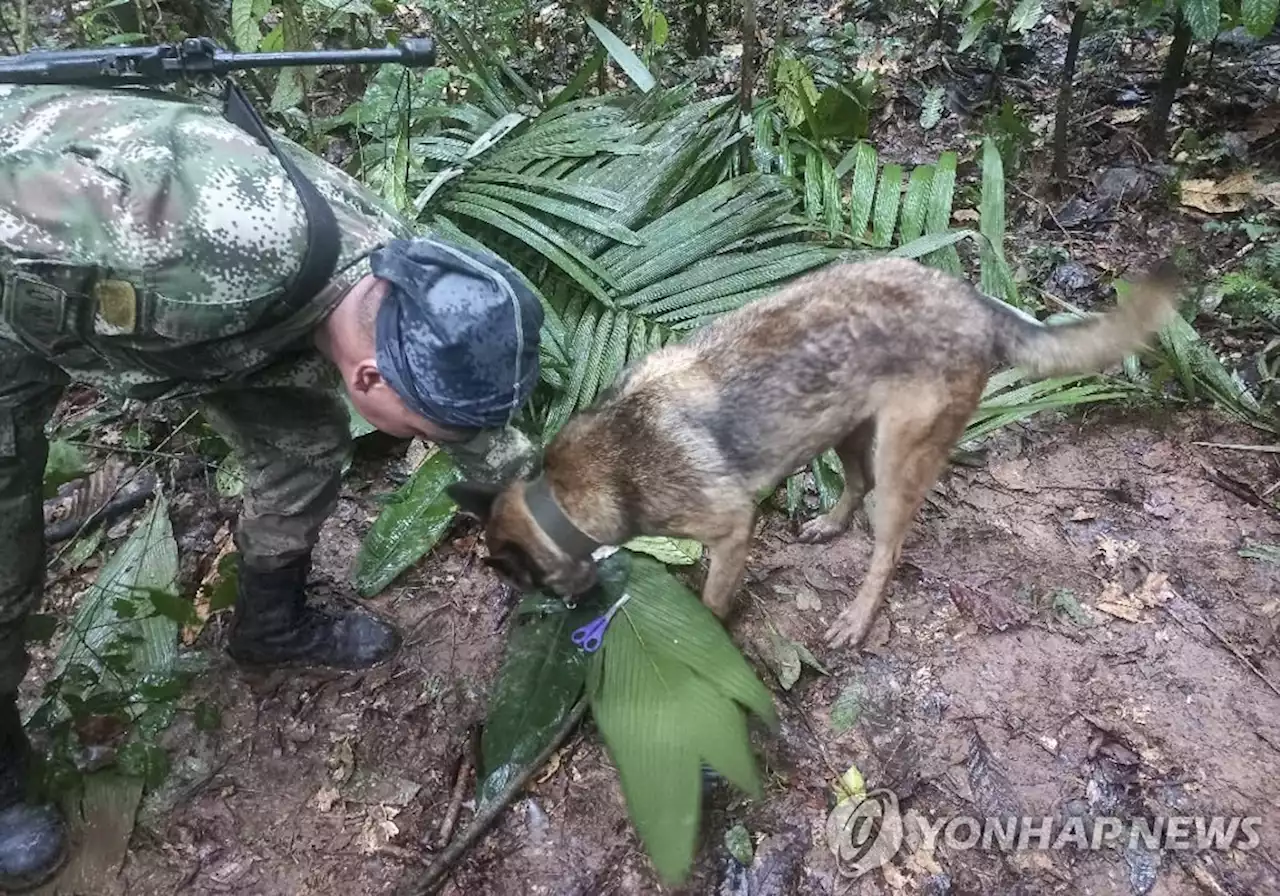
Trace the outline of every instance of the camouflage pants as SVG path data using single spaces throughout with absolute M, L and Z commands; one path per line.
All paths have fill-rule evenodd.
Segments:
M 204 416 L 237 453 L 246 475 L 241 514 L 235 537 L 236 546 L 246 563 L 269 571 L 312 551 L 321 527 L 336 506 L 343 467 L 351 444 L 348 412 L 328 363 L 316 356 L 288 366 L 279 375 L 262 375 L 245 384 L 210 392 L 200 397 Z M 41 601 L 46 561 L 43 531 L 42 484 L 48 449 L 45 428 L 70 378 L 63 370 L 0 337 L 0 695 L 15 692 L 29 665 L 22 637 L 24 619 Z M 509 428 L 485 433 L 469 443 L 446 448 L 466 476 L 496 481 L 527 470 L 534 448 L 519 431 Z

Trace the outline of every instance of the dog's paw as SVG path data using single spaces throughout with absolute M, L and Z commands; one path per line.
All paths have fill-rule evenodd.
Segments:
M 802 542 L 811 544 L 824 543 L 832 540 L 845 532 L 848 527 L 848 521 L 834 520 L 828 513 L 801 524 L 796 538 Z
M 826 639 L 828 646 L 832 648 L 849 647 L 857 647 L 866 636 L 874 620 L 874 614 L 865 612 L 855 605 L 844 609 L 826 633 Z

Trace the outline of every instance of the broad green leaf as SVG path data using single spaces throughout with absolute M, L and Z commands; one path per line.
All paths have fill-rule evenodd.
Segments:
M 909 243 L 920 237 L 925 231 L 926 218 L 933 174 L 932 166 L 925 165 L 916 167 L 911 173 L 901 213 L 900 238 L 902 243 Z
M 1202 41 L 1212 40 L 1219 32 L 1221 13 L 1220 0 L 1179 0 L 1182 11 L 1195 39 Z
M 856 156 L 850 201 L 850 234 L 857 240 L 864 240 L 871 216 L 872 207 L 876 194 L 876 181 L 878 158 L 875 148 L 868 143 L 862 142 L 855 149 Z
M 611 302 L 603 282 L 609 280 L 609 275 L 579 249 L 546 225 L 507 203 L 472 194 L 467 201 L 450 201 L 443 204 L 442 209 L 476 219 L 510 235 L 541 254 L 571 277 L 589 293 L 602 302 Z
M 63 561 L 69 570 L 77 570 L 95 554 L 101 546 L 104 538 L 104 529 L 100 525 L 78 538 L 63 557 Z
M 811 466 L 819 498 L 820 510 L 826 512 L 834 507 L 843 489 L 843 480 L 839 461 L 834 451 L 828 450 L 824 455 L 813 462 Z
M 1275 26 L 1277 15 L 1280 11 L 1280 0 L 1242 0 L 1241 7 L 1243 23 L 1249 34 L 1257 38 L 1262 38 L 1271 33 Z
M 473 194 L 490 197 L 533 208 L 585 228 L 593 230 L 615 241 L 631 245 L 641 245 L 641 239 L 629 229 L 613 222 L 589 209 L 545 196 L 527 190 L 498 185 L 471 182 L 464 191 L 457 193 L 457 199 L 463 199 Z
M 973 44 L 981 33 L 983 29 L 994 13 L 995 7 L 993 0 L 985 0 L 970 13 L 957 47 L 958 51 L 963 52 Z
M 73 664 L 81 664 L 97 671 L 102 677 L 102 685 L 111 689 L 128 691 L 134 685 L 106 669 L 100 659 L 111 643 L 123 636 L 136 636 L 138 640 L 130 649 L 128 665 L 132 675 L 170 672 L 176 657 L 177 624 L 167 617 L 133 612 L 123 616 L 117 607 L 119 602 L 151 609 L 149 595 L 154 592 L 171 592 L 176 588 L 178 573 L 178 551 L 168 514 L 168 503 L 162 492 L 158 492 L 136 528 L 105 564 L 94 583 L 80 600 L 55 664 L 54 678 L 60 676 Z
M 87 463 L 79 446 L 65 439 L 54 439 L 48 442 L 47 458 L 43 475 L 43 492 L 45 499 L 54 496 L 62 485 L 79 478 L 87 472 Z
M 218 493 L 224 497 L 233 498 L 241 495 L 245 485 L 245 472 L 238 456 L 233 452 L 226 455 L 220 463 L 215 474 L 215 487 Z
M 643 637 L 646 650 L 687 665 L 692 670 L 712 676 L 714 685 L 723 695 L 740 703 L 772 726 L 777 725 L 777 715 L 771 698 L 723 627 L 709 609 L 659 562 L 646 556 L 620 551 L 604 563 L 609 564 L 629 563 L 630 572 L 625 588 L 633 597 L 619 612 Z
M 254 11 L 254 0 L 232 0 L 231 13 L 232 35 L 237 49 L 243 52 L 257 52 L 261 40 L 261 34 Z
M 724 844 L 726 849 L 734 859 L 744 866 L 750 866 L 754 857 L 754 848 L 750 834 L 743 824 L 737 824 L 725 833 Z
M 875 198 L 874 211 L 874 222 L 871 238 L 871 245 L 877 248 L 888 248 L 891 244 L 897 223 L 898 213 L 902 197 L 902 182 L 903 170 L 900 165 L 893 163 L 884 166 Z
M 549 441 L 570 417 L 578 406 L 584 383 L 591 369 L 590 364 L 599 316 L 592 308 L 585 313 L 576 328 L 571 349 L 571 356 L 574 360 L 571 380 L 567 387 L 557 395 L 547 415 L 543 435 L 544 439 Z
M 820 158 L 820 171 L 822 190 L 822 203 L 825 223 L 829 233 L 833 235 L 838 234 L 842 231 L 842 222 L 843 214 L 839 181 L 824 153 Z
M 919 123 L 921 128 L 926 131 L 934 128 L 941 120 L 945 105 L 946 91 L 942 86 L 934 86 L 927 90 L 923 99 Z
M 576 629 L 590 622 L 600 608 L 593 604 L 581 604 L 571 611 L 561 606 L 545 617 L 523 618 L 513 623 L 504 660 L 491 696 L 481 740 L 482 766 L 476 797 L 478 811 L 491 804 L 512 779 L 520 774 L 543 750 L 573 708 L 584 686 L 588 655 L 570 639 Z
M 948 246 L 952 246 L 964 239 L 973 238 L 977 235 L 974 231 L 963 229 L 940 233 L 933 233 L 919 237 L 902 245 L 888 253 L 891 257 L 920 258 Z
M 949 229 L 954 191 L 957 160 L 956 152 L 950 151 L 943 154 L 936 163 L 930 186 L 930 194 L 925 223 L 927 233 L 944 233 Z M 949 244 L 923 259 L 926 263 L 952 274 L 959 274 L 961 269 L 960 259 L 954 248 L 954 244 Z
M 637 629 L 617 617 L 606 632 L 606 645 L 597 653 L 600 683 L 592 702 L 592 715 L 618 771 L 630 817 L 658 873 L 669 886 L 683 882 L 691 866 L 696 843 L 701 799 L 701 757 L 689 727 L 689 683 L 699 680 L 686 666 L 667 657 L 652 657 Z
M 628 550 L 649 555 L 668 565 L 689 565 L 697 563 L 703 552 L 703 546 L 695 540 L 661 537 L 643 537 L 636 537 L 622 546 Z
M 460 479 L 460 473 L 446 453 L 436 448 L 425 458 L 407 482 L 391 495 L 360 547 L 356 559 L 353 580 L 354 587 L 364 598 L 376 595 L 433 548 L 453 520 L 456 506 L 444 489 Z
M 578 397 L 576 410 L 590 406 L 599 394 L 611 385 L 624 366 L 631 328 L 629 314 L 621 312 L 607 312 L 601 316 L 593 342 L 593 348 L 587 360 L 587 371 Z
M 988 295 L 997 297 L 1014 304 L 1018 299 L 1017 290 L 1004 257 L 1005 223 L 1005 194 L 1003 162 L 995 141 L 986 136 L 983 141 L 982 176 L 979 230 L 985 239 L 980 242 L 980 280 L 982 291 Z
M 832 729 L 837 733 L 842 733 L 848 730 L 856 723 L 862 712 L 865 699 L 865 689 L 857 680 L 843 686 L 831 709 L 830 719 Z
M 823 160 L 820 152 L 809 146 L 805 151 L 804 186 L 805 210 L 809 217 L 816 222 L 822 219 L 823 213 L 822 164 Z
M 620 38 L 604 25 L 589 16 L 585 18 L 588 25 L 612 58 L 642 92 L 648 92 L 656 86 L 656 81 L 638 56 Z
M 1274 545 L 1252 542 L 1237 552 L 1242 558 L 1258 560 L 1275 565 L 1280 565 L 1280 545 Z
M 1043 0 L 1020 0 L 1009 17 L 1009 30 L 1013 33 L 1020 33 L 1032 30 L 1039 22 L 1044 14 Z

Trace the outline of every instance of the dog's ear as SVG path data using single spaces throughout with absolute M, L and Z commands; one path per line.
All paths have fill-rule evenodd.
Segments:
M 493 504 L 502 490 L 500 486 L 468 481 L 463 481 L 447 486 L 446 491 L 449 496 L 458 506 L 460 511 L 476 518 L 486 523 L 491 514 Z

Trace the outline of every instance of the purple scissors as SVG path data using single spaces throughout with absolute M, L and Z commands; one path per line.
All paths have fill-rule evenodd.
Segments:
M 630 599 L 630 593 L 624 593 L 610 608 L 605 615 L 598 617 L 590 623 L 576 630 L 572 635 L 573 643 L 589 653 L 593 653 L 601 646 L 604 634 L 610 622 L 618 609 Z

